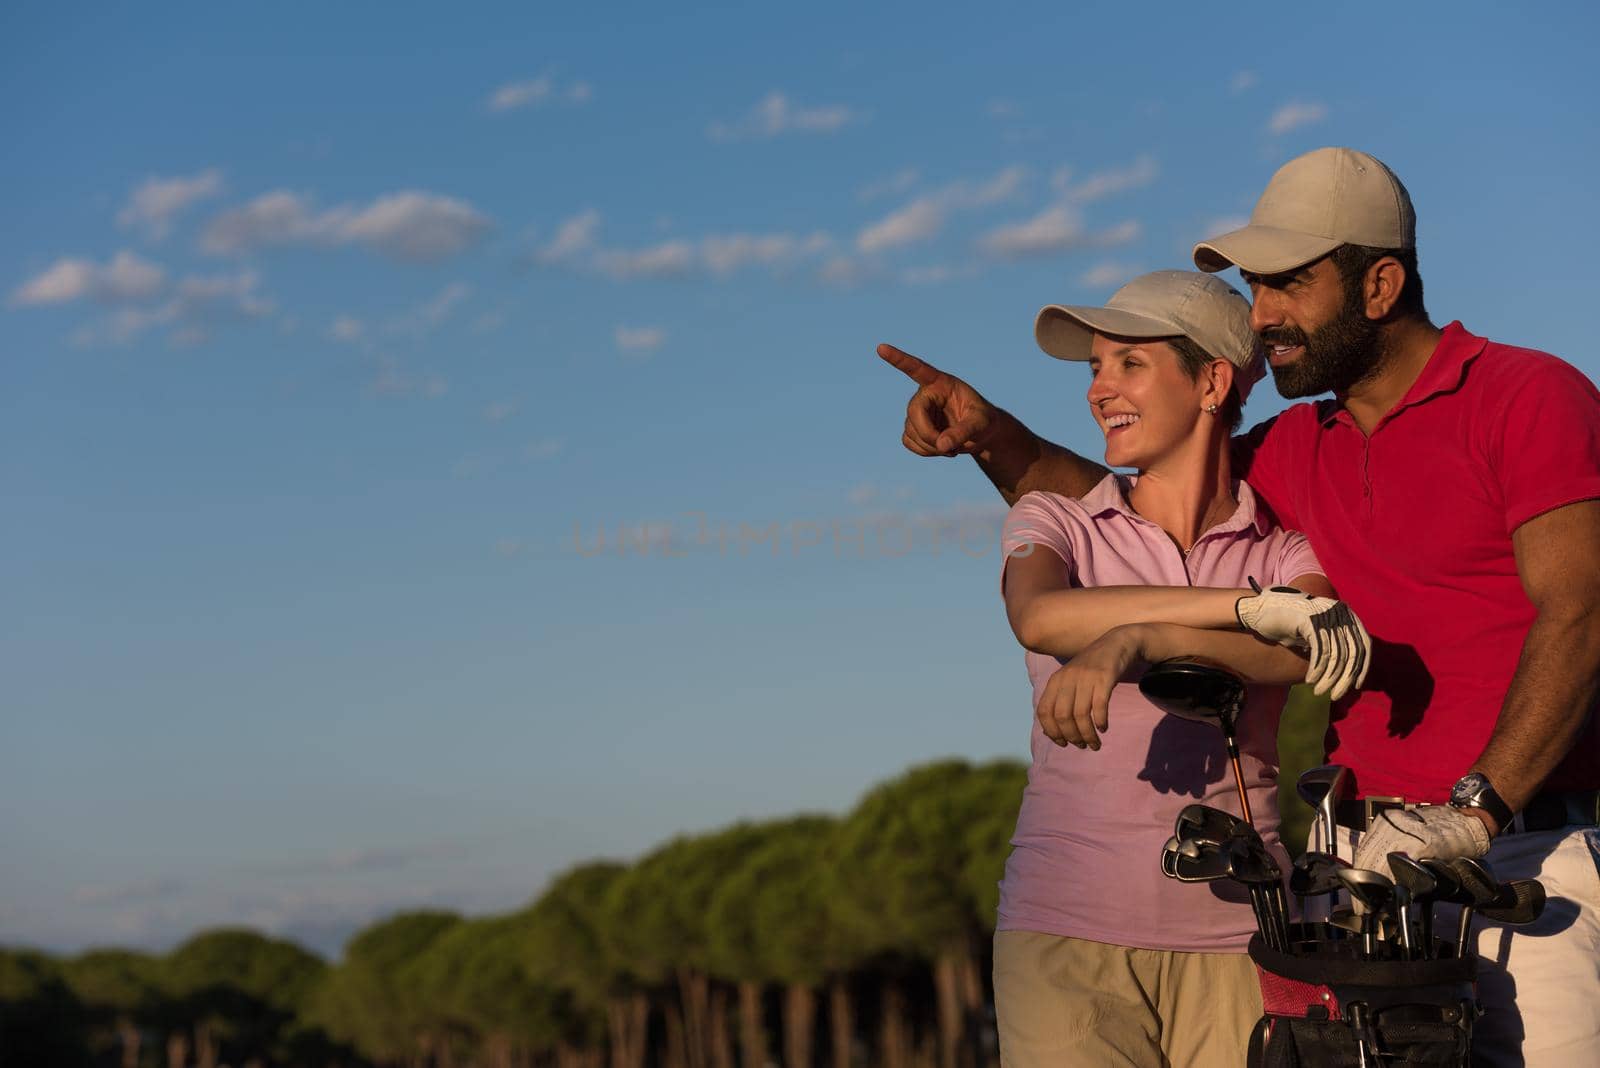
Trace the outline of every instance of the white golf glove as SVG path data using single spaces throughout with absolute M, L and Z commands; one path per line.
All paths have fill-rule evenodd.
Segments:
M 1364 683 L 1371 658 L 1371 640 L 1362 623 L 1344 602 L 1326 597 L 1314 597 L 1292 587 L 1276 586 L 1262 592 L 1251 579 L 1256 595 L 1243 597 L 1236 602 L 1236 614 L 1243 628 L 1286 647 L 1299 647 L 1309 651 L 1310 661 L 1305 679 L 1319 695 L 1326 693 L 1336 700 Z
M 1447 805 L 1433 805 L 1414 809 L 1393 809 L 1381 812 L 1360 837 L 1355 850 L 1353 864 L 1388 876 L 1392 874 L 1387 858 L 1390 852 L 1405 852 L 1414 860 L 1437 859 L 1446 860 L 1458 857 L 1481 858 L 1488 852 L 1490 844 L 1487 828 L 1481 820 L 1457 808 Z

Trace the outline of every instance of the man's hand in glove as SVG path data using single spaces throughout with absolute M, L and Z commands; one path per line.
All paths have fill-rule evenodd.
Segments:
M 1277 586 L 1237 600 L 1236 613 L 1241 626 L 1263 638 L 1288 647 L 1299 647 L 1309 651 L 1310 660 L 1305 680 L 1320 695 L 1326 693 L 1336 700 L 1364 683 L 1371 657 L 1371 639 L 1360 621 L 1344 602 L 1324 597 L 1314 597 L 1292 587 Z
M 1390 809 L 1379 814 L 1360 838 L 1355 851 L 1354 866 L 1389 875 L 1388 853 L 1405 852 L 1415 860 L 1463 858 L 1480 858 L 1488 852 L 1490 841 L 1487 827 L 1482 820 L 1460 809 L 1447 805 L 1434 805 L 1413 809 Z

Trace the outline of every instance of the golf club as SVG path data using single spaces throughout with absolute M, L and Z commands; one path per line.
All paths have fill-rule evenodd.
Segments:
M 1339 869 L 1339 877 L 1355 902 L 1359 903 L 1364 910 L 1361 918 L 1362 952 L 1366 960 L 1377 960 L 1376 929 L 1378 914 L 1394 901 L 1395 885 L 1391 879 L 1379 873 L 1365 869 L 1346 867 Z
M 1141 693 L 1165 712 L 1186 719 L 1217 724 L 1222 731 L 1233 773 L 1244 819 L 1253 826 L 1254 822 L 1243 780 L 1236 734 L 1236 723 L 1245 697 L 1245 684 L 1239 676 L 1225 669 L 1190 658 L 1179 658 L 1158 663 L 1145 672 L 1139 683 Z
M 1333 856 L 1338 856 L 1336 836 L 1337 830 L 1335 807 L 1337 801 L 1345 800 L 1349 792 L 1350 775 L 1348 768 L 1341 765 L 1323 765 L 1304 772 L 1297 780 L 1296 787 L 1299 797 L 1318 813 L 1322 829 L 1322 843 L 1324 851 Z

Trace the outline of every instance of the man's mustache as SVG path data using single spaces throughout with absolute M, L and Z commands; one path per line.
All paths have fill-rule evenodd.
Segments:
M 1304 331 L 1297 328 L 1280 327 L 1278 328 L 1269 328 L 1259 332 L 1258 336 L 1263 343 L 1269 345 L 1305 346 L 1308 338 Z

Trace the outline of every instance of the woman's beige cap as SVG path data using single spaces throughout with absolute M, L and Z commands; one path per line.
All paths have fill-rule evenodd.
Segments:
M 1387 166 L 1368 154 L 1346 148 L 1320 148 L 1289 161 L 1276 172 L 1256 204 L 1248 226 L 1195 245 L 1194 262 L 1203 271 L 1216 272 L 1235 265 L 1253 274 L 1275 274 L 1295 269 L 1321 258 L 1341 245 L 1352 244 L 1385 249 L 1409 249 L 1415 246 L 1415 214 L 1406 188 Z
M 1062 360 L 1088 361 L 1095 332 L 1120 339 L 1145 340 L 1185 336 L 1214 357 L 1228 360 L 1238 369 L 1234 380 L 1242 402 L 1265 373 L 1265 362 L 1250 322 L 1250 305 L 1240 293 L 1216 276 L 1190 271 L 1166 270 L 1141 275 L 1117 290 L 1103 307 L 1049 305 L 1041 310 L 1036 319 L 1035 336 L 1043 352 Z

